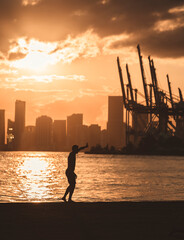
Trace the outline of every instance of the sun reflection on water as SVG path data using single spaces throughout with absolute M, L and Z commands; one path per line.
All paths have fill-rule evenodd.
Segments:
M 18 173 L 21 179 L 21 184 L 20 186 L 22 194 L 21 198 L 26 198 L 31 201 L 42 201 L 45 199 L 50 197 L 49 190 L 48 180 L 50 176 L 51 173 L 49 165 L 49 162 L 45 160 L 43 156 L 37 156 L 32 156 L 30 159 L 30 156 L 24 159 L 17 169 L 17 175 Z
M 85 201 L 89 202 L 110 201 L 142 201 L 183 200 L 184 196 L 183 186 L 184 172 L 184 161 L 183 157 L 173 157 L 157 156 L 153 158 L 153 156 L 128 156 L 94 155 L 89 155 L 80 153 L 77 157 L 76 173 L 78 177 L 75 191 L 73 197 L 74 201 Z M 0 202 L 56 202 L 60 201 L 68 185 L 67 179 L 65 173 L 67 166 L 67 161 L 68 153 L 54 152 L 0 152 Z

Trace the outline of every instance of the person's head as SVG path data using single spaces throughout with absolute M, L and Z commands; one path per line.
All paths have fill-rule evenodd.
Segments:
M 78 145 L 73 145 L 72 148 L 73 153 L 74 152 L 78 152 Z

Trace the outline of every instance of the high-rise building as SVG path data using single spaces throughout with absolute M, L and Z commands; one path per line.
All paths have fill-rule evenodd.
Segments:
M 108 144 L 108 137 L 107 130 L 105 129 L 101 131 L 101 147 L 103 147 L 103 148 L 107 146 Z
M 89 126 L 89 148 L 94 147 L 92 146 L 100 145 L 101 143 L 101 127 L 97 124 L 93 124 Z
M 16 100 L 15 105 L 15 117 L 14 134 L 14 142 L 15 150 L 19 150 L 21 149 L 22 137 L 24 132 L 25 126 L 25 101 Z
M 123 110 L 124 112 L 123 100 L 121 96 L 109 96 L 108 99 L 108 121 L 107 125 L 108 139 L 108 143 L 109 147 L 113 146 L 118 149 L 119 148 L 123 148 L 121 147 L 125 146 L 125 131 L 123 121 Z
M 13 143 L 14 145 L 14 128 L 15 124 L 14 121 L 13 121 L 9 119 L 8 118 L 7 131 L 7 145 L 9 150 L 13 150 L 14 148 Z
M 0 150 L 4 149 L 5 141 L 5 110 L 0 110 Z
M 72 115 L 67 117 L 67 141 L 68 145 L 67 143 L 69 149 L 71 149 L 72 145 L 76 145 L 75 144 L 79 145 L 80 143 L 78 138 L 77 138 L 79 131 L 79 130 L 83 124 L 83 114 L 72 114 Z
M 22 145 L 22 149 L 25 150 L 36 150 L 35 137 L 35 126 L 26 126 L 24 132 L 22 139 L 23 139 Z
M 58 151 L 62 151 L 66 150 L 66 120 L 55 120 L 53 124 L 53 138 L 54 150 Z
M 84 146 L 87 142 L 88 144 L 89 138 L 89 127 L 86 125 L 82 125 L 78 127 L 77 132 L 77 137 L 78 143 L 80 146 Z
M 39 150 L 52 150 L 52 119 L 50 117 L 46 116 L 41 116 L 36 119 L 36 149 Z

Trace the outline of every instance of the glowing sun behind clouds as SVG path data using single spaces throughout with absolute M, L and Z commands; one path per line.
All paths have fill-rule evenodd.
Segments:
M 55 54 L 50 53 L 57 47 L 56 43 L 50 43 L 40 42 L 34 39 L 30 39 L 28 43 L 24 38 L 20 38 L 17 42 L 16 46 L 14 46 L 10 49 L 9 54 L 16 53 L 18 52 L 25 55 L 25 57 L 20 59 L 17 59 L 11 62 L 11 66 L 20 69 L 26 69 L 38 72 L 43 71 L 50 65 L 56 64 L 59 60 L 56 54 Z

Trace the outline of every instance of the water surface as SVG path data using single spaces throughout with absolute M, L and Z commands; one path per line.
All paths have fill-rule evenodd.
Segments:
M 90 155 L 79 153 L 77 157 L 76 171 L 77 177 L 77 183 L 73 198 L 76 201 L 84 201 L 88 202 L 97 201 L 136 201 L 149 200 L 153 201 L 170 200 L 184 200 L 184 190 L 183 186 L 184 180 L 184 157 L 166 156 L 137 156 L 115 155 Z M 58 201 L 63 195 L 68 183 L 65 174 L 65 170 L 67 167 L 67 159 L 68 153 L 57 152 L 0 152 L 0 202 L 43 202 Z

